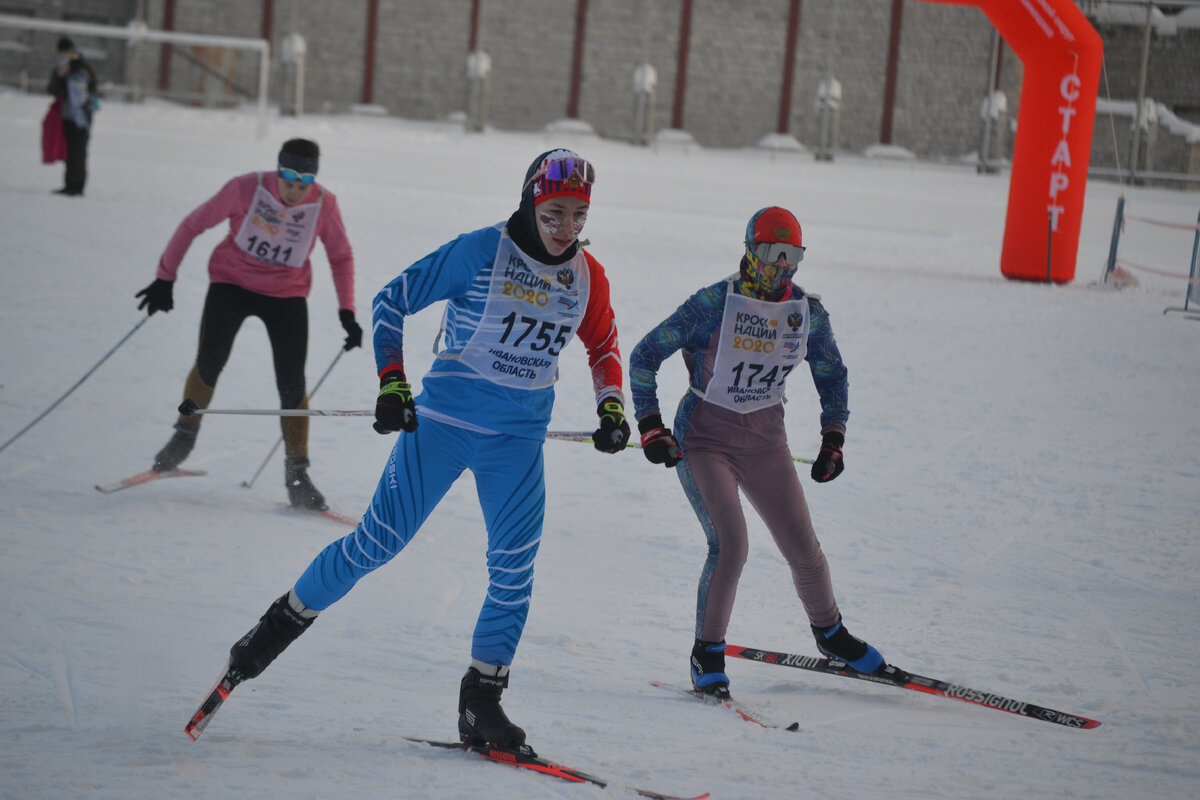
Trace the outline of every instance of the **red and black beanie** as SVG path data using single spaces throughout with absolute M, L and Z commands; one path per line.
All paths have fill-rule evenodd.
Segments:
M 574 160 L 582 163 L 583 159 L 576 152 L 563 148 L 559 148 L 542 154 L 531 165 L 526 175 L 526 184 L 525 191 L 529 193 L 533 206 L 555 197 L 576 197 L 590 202 L 592 183 L 581 179 L 574 173 L 564 180 L 551 180 L 547 174 L 546 167 L 551 161 Z

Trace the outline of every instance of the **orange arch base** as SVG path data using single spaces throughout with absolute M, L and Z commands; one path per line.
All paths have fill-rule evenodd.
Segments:
M 1072 0 L 924 0 L 980 7 L 1024 65 L 1000 272 L 1010 279 L 1064 283 L 1074 278 L 1091 147 L 1103 46 L 1098 34 Z

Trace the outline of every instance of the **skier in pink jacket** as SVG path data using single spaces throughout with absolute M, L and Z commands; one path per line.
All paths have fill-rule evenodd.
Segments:
M 305 373 L 308 336 L 307 298 L 312 282 L 310 254 L 320 238 L 330 264 L 339 306 L 339 319 L 346 333 L 344 350 L 362 346 L 362 330 L 355 320 L 353 255 L 335 195 L 315 181 L 319 160 L 319 145 L 307 139 L 293 139 L 283 143 L 275 171 L 250 173 L 233 178 L 216 194 L 187 216 L 173 235 L 159 261 L 155 280 L 136 294 L 149 315 L 173 309 L 173 285 L 181 262 L 195 237 L 227 220 L 230 230 L 209 258 L 210 283 L 201 320 L 197 359 L 185 382 L 184 397 L 207 409 L 220 373 L 228 361 L 237 332 L 247 317 L 258 316 L 265 325 L 271 345 L 277 386 L 282 409 L 308 408 Z M 325 501 L 308 476 L 308 417 L 281 417 L 285 448 L 285 481 L 292 506 L 325 511 Z M 160 472 L 173 471 L 192 451 L 202 416 L 179 416 L 171 440 L 156 454 L 153 469 Z

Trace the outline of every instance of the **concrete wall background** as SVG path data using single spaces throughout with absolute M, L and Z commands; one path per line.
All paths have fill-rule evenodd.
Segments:
M 693 0 L 683 127 L 704 147 L 748 147 L 777 130 L 789 0 Z M 925 159 L 957 160 L 980 147 L 980 108 L 988 83 L 993 29 L 986 16 L 974 8 L 905 0 L 891 142 Z M 294 31 L 307 38 L 305 112 L 342 112 L 364 101 L 369 0 L 173 0 L 174 30 L 234 36 L 260 37 L 266 9 L 272 44 L 272 101 L 279 102 L 287 88 L 287 70 L 281 60 L 283 39 Z M 843 87 L 838 148 L 855 153 L 880 142 L 892 0 L 802 0 L 789 120 L 790 133 L 811 150 L 818 144 L 817 88 L 830 68 Z M 577 6 L 572 0 L 481 0 L 477 44 L 492 60 L 488 124 L 499 129 L 536 130 L 567 116 Z M 671 127 L 683 0 L 589 0 L 578 116 L 606 138 L 632 139 L 634 68 L 648 62 L 658 73 L 653 115 L 658 129 Z M 417 119 L 440 119 L 467 108 L 467 58 L 472 0 L 379 0 L 371 101 L 391 114 Z M 1200 124 L 1200 29 L 1181 29 L 1175 36 L 1153 35 L 1146 94 L 1192 124 Z M 151 28 L 161 28 L 167 0 L 0 0 L 0 12 L 122 25 L 142 12 Z M 1105 44 L 1105 91 L 1116 101 L 1136 98 L 1144 32 L 1139 26 L 1097 25 Z M 26 70 L 33 91 L 43 86 L 54 56 L 52 34 L 0 30 L 0 80 Z M 95 62 L 102 81 L 159 83 L 158 46 L 141 59 L 130 58 L 123 45 L 77 37 L 85 49 L 105 54 Z M 232 94 L 189 62 L 205 53 L 177 53 L 170 61 L 171 90 Z M 1112 145 L 1114 124 L 1128 141 L 1130 121 L 1098 114 L 1093 157 L 1095 166 L 1112 166 L 1129 151 L 1127 144 Z M 1195 167 L 1197 144 L 1160 130 L 1154 169 L 1183 172 Z M 1023 68 L 1007 47 L 1002 48 L 999 88 L 1007 94 L 1009 120 L 1017 117 Z M 255 60 L 243 55 L 235 63 L 217 64 L 240 86 L 253 89 L 258 78 Z

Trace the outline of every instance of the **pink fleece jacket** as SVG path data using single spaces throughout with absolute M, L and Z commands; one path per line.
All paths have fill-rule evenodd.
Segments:
M 188 215 L 174 233 L 160 259 L 157 271 L 157 278 L 175 281 L 180 264 L 192 242 L 197 236 L 225 220 L 229 220 L 229 232 L 213 251 L 209 261 L 209 279 L 215 283 L 231 283 L 251 291 L 274 297 L 307 297 L 311 289 L 312 275 L 310 259 L 306 258 L 303 267 L 298 269 L 268 264 L 245 253 L 235 243 L 234 238 L 249 210 L 258 184 L 259 173 L 249 173 L 231 179 L 219 192 Z M 319 192 L 324 192 L 314 243 L 320 238 L 330 264 L 340 309 L 354 310 L 354 259 L 335 195 L 316 182 L 300 203 L 316 202 Z M 275 197 L 280 198 L 272 172 L 264 176 L 263 184 Z

